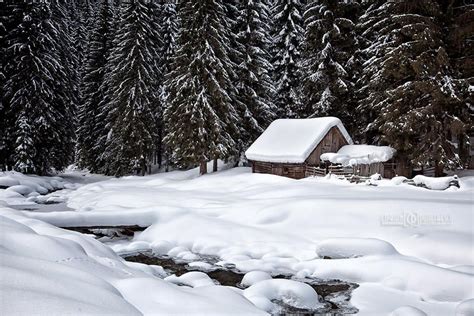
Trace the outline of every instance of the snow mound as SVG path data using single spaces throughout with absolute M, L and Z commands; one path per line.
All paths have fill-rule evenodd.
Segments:
M 421 175 L 418 175 L 413 178 L 414 183 L 418 186 L 424 186 L 429 189 L 436 190 L 445 190 L 450 187 L 451 184 L 458 181 L 458 177 L 456 176 L 444 177 L 433 178 L 435 177 L 429 177 Z
M 244 290 L 244 296 L 257 307 L 270 313 L 278 313 L 279 307 L 271 301 L 276 300 L 290 306 L 302 309 L 306 309 L 313 310 L 321 307 L 318 295 L 314 289 L 307 284 L 291 280 L 281 279 L 273 279 L 271 280 L 265 280 L 257 283 Z
M 242 315 L 265 314 L 243 297 L 242 291 L 214 285 L 207 275 L 192 271 L 178 278 L 181 284 L 186 283 L 197 288 L 180 287 L 160 279 L 165 272 L 161 267 L 126 262 L 106 246 L 91 237 L 57 228 L 43 222 L 26 218 L 17 211 L 5 208 L 0 208 L 0 288 L 0 304 L 0 315 L 157 315 L 187 315 L 191 314 L 210 315 L 223 315 L 231 313 Z
M 155 276 L 160 278 L 164 278 L 168 276 L 169 272 L 168 274 L 163 267 L 155 265 L 152 265 L 135 262 L 128 262 L 128 261 L 124 263 L 129 267 L 134 269 L 139 270 L 151 276 Z
M 24 196 L 26 196 L 33 192 L 36 192 L 33 187 L 25 185 L 15 185 L 6 189 L 7 191 L 11 191 L 15 192 Z M 40 191 L 44 194 L 48 192 L 47 190 L 41 187 Z
M 352 166 L 356 165 L 377 163 L 381 162 L 385 162 L 393 158 L 393 157 L 396 152 L 396 150 L 388 146 L 359 145 L 346 145 L 341 148 L 337 153 L 325 153 L 321 155 L 320 159 L 324 161 L 328 161 L 335 164 L 341 164 L 344 166 Z
M 391 243 L 382 240 L 371 238 L 333 238 L 324 240 L 317 245 L 316 252 L 320 258 L 328 257 L 332 259 L 352 258 L 357 257 L 373 255 L 393 255 L 398 253 Z
M 189 272 L 184 274 L 180 276 L 172 275 L 165 278 L 166 281 L 179 285 L 186 285 L 194 288 L 198 287 L 209 286 L 214 286 L 215 284 L 209 276 L 202 272 L 195 271 Z
M 402 176 L 397 176 L 395 177 L 394 177 L 390 180 L 391 184 L 396 185 L 400 185 L 409 180 L 406 177 Z
M 8 213 L 13 219 L 6 217 L 0 215 L 0 230 L 4 238 L 0 238 L 0 276 L 0 301 L 9 303 L 0 305 L 0 315 L 60 315 L 81 313 L 86 314 L 124 314 L 137 315 L 141 313 L 122 298 L 120 292 L 102 278 L 91 273 L 91 266 L 105 274 L 100 265 L 87 255 L 87 250 L 103 257 L 110 255 L 114 256 L 107 248 L 94 241 L 90 242 L 75 234 L 60 238 L 38 234 L 32 229 L 50 231 L 59 235 L 63 231 L 33 220 L 28 220 L 29 227 L 17 221 L 15 217 Z M 65 238 L 75 239 L 80 238 L 80 243 Z
M 251 271 L 247 273 L 246 273 L 241 282 L 242 286 L 250 286 L 262 281 L 272 279 L 271 275 L 266 272 L 260 271 Z
M 427 316 L 427 314 L 419 309 L 411 306 L 402 306 L 393 311 L 390 315 L 391 316 Z
M 470 299 L 462 302 L 456 307 L 455 315 L 458 316 L 470 316 L 474 315 L 474 299 Z
M 6 204 L 25 204 L 25 197 L 29 197 L 31 199 L 36 199 L 39 195 L 43 195 L 56 190 L 67 188 L 71 185 L 59 177 L 43 177 L 32 175 L 26 175 L 13 171 L 9 171 L 5 172 L 0 172 L 0 200 L 6 201 Z
M 249 148 L 245 154 L 248 160 L 275 162 L 284 163 L 303 163 L 326 135 L 332 127 L 337 127 L 341 132 L 349 144 L 353 143 L 351 138 L 340 120 L 334 117 L 320 117 L 322 118 L 302 119 L 281 119 L 274 121 L 254 143 Z
M 206 262 L 200 261 L 189 262 L 188 266 L 194 269 L 197 269 L 204 272 L 207 272 L 216 270 L 216 268 L 211 264 Z

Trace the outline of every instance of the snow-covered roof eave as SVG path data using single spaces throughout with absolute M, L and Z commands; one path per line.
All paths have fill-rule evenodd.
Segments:
M 277 163 L 304 163 L 314 150 L 333 127 L 337 127 L 348 144 L 353 144 L 352 139 L 340 120 L 334 117 L 322 117 L 324 118 L 302 119 L 282 119 L 274 121 L 268 128 L 250 147 L 245 154 L 248 160 Z M 308 137 L 301 137 L 306 134 Z

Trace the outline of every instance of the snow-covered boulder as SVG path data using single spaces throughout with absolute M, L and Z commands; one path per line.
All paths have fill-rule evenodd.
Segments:
M 404 183 L 409 180 L 406 177 L 402 176 L 397 176 L 395 177 L 390 180 L 391 184 L 396 185 L 400 185 Z
M 432 190 L 445 190 L 451 186 L 451 185 L 458 186 L 459 186 L 459 180 L 457 176 L 443 177 L 429 177 L 421 175 L 418 175 L 413 178 L 414 183 L 418 186 L 422 186 Z
M 212 286 L 216 284 L 211 279 L 206 273 L 196 271 L 192 271 L 184 274 L 180 276 L 172 275 L 165 278 L 165 281 L 180 285 L 186 285 L 195 288 L 195 287 Z
M 270 313 L 277 313 L 279 308 L 272 301 L 276 300 L 290 306 L 302 309 L 314 310 L 321 307 L 318 294 L 316 292 L 312 287 L 304 283 L 291 280 L 281 279 L 273 279 L 271 280 L 265 280 L 257 283 L 244 290 L 244 296 L 257 307 Z
M 246 273 L 241 282 L 242 286 L 250 286 L 257 283 L 261 281 L 268 280 L 272 279 L 271 275 L 266 272 L 260 271 L 251 271 L 247 273 Z

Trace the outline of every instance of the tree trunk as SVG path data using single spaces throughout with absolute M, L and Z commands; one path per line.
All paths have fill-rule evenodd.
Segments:
M 216 158 L 214 158 L 213 163 L 213 172 L 217 172 L 218 170 L 218 159 Z
M 200 175 L 208 174 L 207 173 L 207 162 L 205 161 L 201 161 L 200 164 Z
M 158 163 L 159 168 L 161 168 L 162 164 L 162 158 L 163 154 L 162 149 L 163 145 L 161 144 L 163 143 L 162 138 L 163 140 L 162 133 L 162 128 L 160 127 L 158 135 L 157 153 L 157 157 Z
M 147 170 L 146 161 L 144 158 L 141 161 L 141 176 L 145 176 Z
M 442 164 L 441 164 L 437 161 L 435 161 L 435 177 L 442 177 L 444 174 L 443 169 L 444 169 Z

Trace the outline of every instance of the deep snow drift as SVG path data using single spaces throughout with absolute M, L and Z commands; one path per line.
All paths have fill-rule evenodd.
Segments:
M 198 288 L 195 284 L 190 287 L 180 287 L 152 275 L 154 271 L 144 265 L 127 263 L 107 247 L 90 237 L 57 228 L 43 222 L 26 218 L 15 211 L 0 207 L 0 257 L 0 315 L 74 315 L 78 314 L 95 315 L 138 315 L 142 313 L 167 315 L 172 314 L 212 314 L 221 315 L 231 310 L 239 314 L 263 314 L 251 302 L 244 298 L 243 294 L 222 286 L 210 285 Z M 162 272 L 157 268 L 156 275 Z
M 407 312 L 432 315 L 455 315 L 456 311 L 472 309 L 474 296 L 473 193 L 474 177 L 460 178 L 461 188 L 451 188 L 445 191 L 434 191 L 386 180 L 378 181 L 378 187 L 350 183 L 341 180 L 316 178 L 295 180 L 269 175 L 251 174 L 249 168 L 236 168 L 200 177 L 196 177 L 196 171 L 174 172 L 146 177 L 128 177 L 87 184 L 74 191 L 66 190 L 63 197 L 74 211 L 56 212 L 23 212 L 23 216 L 38 219 L 59 226 L 138 225 L 149 227 L 129 241 L 117 241 L 109 244 L 118 254 L 146 250 L 188 260 L 197 260 L 200 255 L 219 256 L 222 265 L 232 264 L 242 271 L 261 271 L 259 277 L 247 277 L 250 287 L 248 291 L 211 285 L 206 278 L 195 274 L 185 278 L 189 285 L 198 287 L 203 307 L 196 301 L 195 310 L 222 312 L 225 304 L 233 304 L 247 313 L 263 310 L 271 312 L 273 296 L 285 296 L 281 289 L 292 288 L 268 280 L 267 274 L 291 274 L 301 278 L 339 279 L 359 283 L 360 287 L 353 292 L 351 303 L 366 315 L 403 314 Z M 178 280 L 171 278 L 166 281 L 133 276 L 144 272 L 144 268 L 120 281 L 99 276 L 113 287 L 99 286 L 117 297 L 116 289 L 126 301 L 141 312 L 171 311 L 168 300 L 180 301 L 180 295 L 189 290 L 170 284 Z M 289 296 L 303 304 L 318 303 L 301 283 Z M 16 256 L 27 256 L 39 260 L 36 253 L 24 243 L 8 250 Z M 112 253 L 107 253 L 107 259 L 115 263 L 107 266 L 111 273 L 120 265 L 133 269 Z M 140 289 L 164 299 L 133 296 L 133 290 Z M 96 241 L 89 241 L 104 252 L 108 249 Z M 226 297 L 215 302 L 212 297 L 222 295 Z M 87 272 L 99 278 L 91 267 Z M 94 258 L 95 254 L 86 252 L 85 256 Z M 68 253 L 62 256 L 73 257 L 77 255 Z M 7 216 L 19 216 L 17 211 Z M 78 264 L 73 268 L 86 269 Z M 21 223 L 29 222 L 21 216 Z M 17 248 L 23 249 L 19 255 Z

